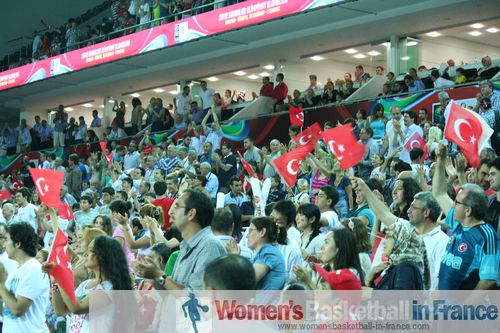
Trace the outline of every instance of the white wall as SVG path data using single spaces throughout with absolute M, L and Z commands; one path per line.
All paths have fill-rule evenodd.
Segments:
M 441 64 L 446 62 L 450 58 L 454 60 L 457 66 L 467 63 L 480 63 L 482 57 L 487 55 L 494 59 L 500 58 L 500 47 L 492 47 L 487 45 L 456 38 L 443 36 L 435 38 L 427 37 L 421 38 L 422 42 L 420 57 L 421 63 L 428 68 L 434 67 L 439 68 Z

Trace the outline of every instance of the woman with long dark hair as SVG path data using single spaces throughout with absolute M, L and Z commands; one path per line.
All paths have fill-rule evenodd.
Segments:
M 342 269 L 348 269 L 359 279 L 361 283 L 364 281 L 364 275 L 360 263 L 357 249 L 354 237 L 351 232 L 345 229 L 339 229 L 327 234 L 321 253 L 317 258 L 325 265 L 324 268 L 328 271 L 336 271 Z M 310 272 L 303 268 L 299 267 L 295 267 L 294 271 L 297 278 L 300 281 L 311 287 L 311 289 L 323 289 L 322 283 L 321 279 L 314 278 Z
M 296 219 L 297 228 L 301 231 L 300 245 L 304 259 L 308 259 L 312 256 L 314 256 L 319 253 L 326 237 L 320 232 L 321 225 L 320 220 L 321 213 L 319 209 L 316 205 L 308 203 L 309 204 L 304 204 L 298 207 Z
M 415 194 L 421 191 L 421 190 L 418 184 L 414 179 L 410 178 L 401 178 L 396 181 L 392 193 L 393 202 L 391 206 L 392 213 L 398 217 L 403 218 L 401 219 L 409 220 L 408 214 L 407 212 L 414 198 Z
M 133 288 L 125 256 L 119 242 L 108 236 L 97 236 L 89 246 L 85 266 L 94 273 L 95 278 L 90 279 L 83 282 L 76 288 L 75 295 L 77 299 L 76 304 L 57 282 L 52 286 L 52 303 L 57 314 L 61 316 L 70 313 L 67 325 L 70 332 L 89 332 L 90 328 L 89 312 L 90 308 L 89 299 L 90 293 L 94 294 L 103 315 L 99 316 L 103 320 L 99 320 L 100 331 L 111 331 L 117 323 L 113 323 L 113 314 L 116 314 L 116 308 L 120 304 L 115 304 L 105 291 L 118 290 L 132 290 Z M 53 267 L 50 263 L 44 265 L 45 271 L 51 271 Z

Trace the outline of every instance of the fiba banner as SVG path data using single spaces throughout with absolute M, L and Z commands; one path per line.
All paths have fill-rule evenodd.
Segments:
M 346 2 L 345 0 L 309 0 L 303 1 L 281 0 L 249 0 L 237 4 L 225 7 L 173 22 L 79 49 L 0 73 L 0 90 L 4 90 L 97 65 L 145 53 L 200 38 L 247 26 L 329 5 Z

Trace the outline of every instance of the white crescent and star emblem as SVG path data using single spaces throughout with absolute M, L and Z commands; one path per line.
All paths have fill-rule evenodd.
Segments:
M 310 142 L 312 138 L 312 134 L 310 134 L 306 136 L 301 136 L 298 141 L 299 141 L 300 146 L 301 145 L 306 145 Z M 304 141 L 304 138 L 308 139 L 306 140 L 308 141 Z
M 294 171 L 293 167 L 293 163 L 297 161 L 299 159 L 291 159 L 287 164 L 287 168 L 286 166 L 287 172 L 291 175 L 296 175 L 298 172 L 298 167 Z
M 343 159 L 343 156 L 337 156 L 335 146 L 335 141 L 333 140 L 329 140 L 328 143 L 329 148 L 332 153 L 332 154 L 336 156 L 337 160 L 339 160 L 339 161 Z M 345 150 L 344 146 L 342 145 L 337 145 L 337 148 L 340 153 L 343 153 Z
M 42 176 L 41 178 L 37 179 L 36 184 L 36 186 L 41 196 L 45 196 L 47 193 L 49 189 L 48 185 L 47 185 L 45 180 Z M 43 181 L 44 185 L 42 187 L 42 183 Z
M 299 119 L 302 123 L 304 120 L 304 116 L 303 112 L 300 112 L 296 114 L 297 119 Z
M 410 148 L 414 148 L 415 147 L 415 142 L 416 144 L 416 146 L 419 147 L 420 147 L 420 142 L 417 140 L 412 140 L 410 143 Z
M 460 125 L 465 124 L 469 127 L 470 130 L 472 130 L 471 124 L 466 120 L 462 119 L 459 119 L 455 121 L 454 126 L 454 130 L 457 136 L 461 141 L 466 142 L 467 142 L 462 136 L 460 129 Z M 474 143 L 476 139 L 475 139 L 473 135 L 471 138 L 471 142 Z

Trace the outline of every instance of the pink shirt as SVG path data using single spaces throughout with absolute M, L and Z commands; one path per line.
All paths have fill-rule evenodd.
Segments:
M 113 238 L 120 237 L 122 238 L 124 243 L 122 247 L 126 258 L 129 270 L 130 271 L 132 271 L 132 262 L 134 259 L 134 255 L 128 245 L 125 239 L 124 233 L 119 226 L 117 226 L 114 231 L 112 236 Z M 129 229 L 131 236 L 133 233 L 131 228 L 128 224 L 128 229 Z

